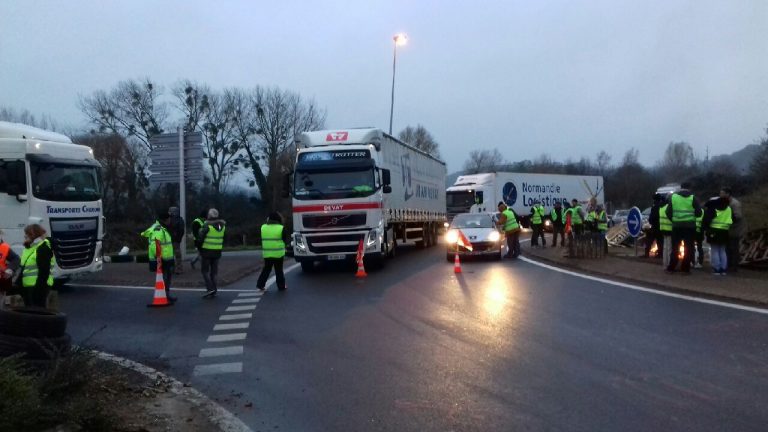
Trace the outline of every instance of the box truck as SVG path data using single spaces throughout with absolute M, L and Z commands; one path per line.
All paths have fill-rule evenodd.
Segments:
M 290 189 L 292 193 L 293 227 L 292 241 L 295 260 L 301 263 L 303 271 L 311 271 L 317 261 L 353 260 L 356 256 L 359 244 L 362 239 L 366 262 L 375 266 L 383 265 L 386 257 L 394 257 L 398 243 L 411 242 L 422 248 L 437 244 L 438 231 L 446 220 L 445 182 L 446 168 L 445 163 L 375 128 L 328 130 L 302 133 L 297 139 L 297 156 Z
M 89 147 L 74 144 L 64 135 L 16 123 L 0 122 L 0 216 L 0 226 L 5 234 L 5 239 L 18 254 L 23 253 L 24 227 L 29 224 L 39 224 L 46 230 L 50 239 L 56 263 L 53 273 L 55 280 L 62 281 L 75 274 L 102 271 L 102 240 L 105 230 L 101 199 L 102 187 L 100 172 L 101 167 Z
M 446 194 L 448 219 L 459 213 L 497 212 L 497 204 L 503 200 L 522 220 L 524 226 L 528 226 L 531 207 L 537 199 L 545 208 L 548 215 L 556 201 L 569 204 L 574 197 L 583 205 L 587 204 L 591 198 L 596 198 L 598 203 L 604 203 L 604 185 L 602 176 L 516 173 L 508 172 L 494 172 L 459 176 L 453 185 L 447 188 Z

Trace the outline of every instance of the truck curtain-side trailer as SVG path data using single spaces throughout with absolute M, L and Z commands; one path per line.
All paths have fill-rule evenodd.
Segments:
M 363 239 L 366 263 L 382 266 L 386 257 L 394 257 L 398 243 L 413 242 L 421 248 L 437 244 L 439 230 L 446 219 L 445 183 L 446 173 L 445 163 L 375 128 L 328 130 L 302 133 L 297 140 L 298 149 L 295 168 L 292 174 L 293 240 L 294 256 L 304 271 L 311 271 L 317 261 L 351 260 L 356 257 L 359 243 Z
M 22 254 L 24 238 L 24 226 L 31 224 L 40 224 L 50 238 L 56 264 L 52 274 L 59 282 L 75 274 L 102 271 L 102 243 L 105 227 L 101 197 L 100 163 L 94 158 L 92 150 L 85 146 L 73 144 L 69 138 L 63 135 L 16 123 L 0 122 L 0 226 L 5 232 L 5 239 L 17 253 Z
M 602 176 L 516 173 L 506 172 L 494 172 L 459 176 L 453 185 L 447 188 L 447 211 L 449 219 L 460 213 L 497 212 L 497 205 L 501 200 L 520 217 L 527 227 L 531 208 L 536 200 L 540 201 L 548 215 L 557 200 L 566 206 L 575 198 L 583 205 L 587 204 L 592 197 L 599 203 L 604 203 L 604 184 Z

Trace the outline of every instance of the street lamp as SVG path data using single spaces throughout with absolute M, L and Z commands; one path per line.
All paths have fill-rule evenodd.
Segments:
M 393 38 L 394 43 L 393 64 L 392 84 L 391 99 L 390 115 L 389 128 L 389 133 L 391 136 L 392 132 L 393 113 L 394 101 L 395 75 L 396 67 L 396 63 L 397 45 L 405 45 L 407 42 L 407 36 L 403 33 L 398 33 Z

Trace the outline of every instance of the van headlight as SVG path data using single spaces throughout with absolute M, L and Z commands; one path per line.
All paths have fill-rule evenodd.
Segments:
M 496 242 L 500 240 L 501 236 L 499 232 L 497 231 L 493 231 L 489 234 L 488 239 L 489 241 Z
M 453 229 L 455 230 L 449 230 L 446 234 L 445 238 L 448 244 L 453 244 L 457 243 L 458 239 L 458 234 L 457 230 Z

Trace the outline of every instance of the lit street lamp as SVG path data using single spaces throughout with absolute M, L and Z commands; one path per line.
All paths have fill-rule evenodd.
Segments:
M 394 43 L 393 66 L 393 70 L 391 100 L 390 115 L 389 128 L 389 133 L 391 136 L 392 132 L 393 111 L 394 103 L 395 74 L 396 68 L 396 63 L 397 45 L 405 45 L 407 42 L 407 36 L 402 33 L 398 33 L 393 38 Z

